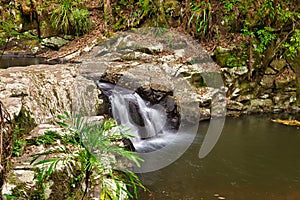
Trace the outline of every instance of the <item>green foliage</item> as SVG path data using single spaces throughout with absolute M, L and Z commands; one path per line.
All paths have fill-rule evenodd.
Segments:
M 17 156 L 17 157 L 22 155 L 23 151 L 26 146 L 27 143 L 24 138 L 26 135 L 27 134 L 34 128 L 35 124 L 33 119 L 29 117 L 28 113 L 22 109 L 21 110 L 18 116 L 15 116 L 13 123 L 14 123 L 15 127 L 12 134 L 13 134 L 13 140 L 12 144 L 13 148 L 13 153 L 12 151 L 13 156 Z
M 89 12 L 85 9 L 79 8 L 81 4 L 81 0 L 74 1 L 68 0 L 58 0 L 58 3 L 56 7 L 52 12 L 51 19 L 53 28 L 65 34 L 77 35 L 78 36 L 88 32 L 90 29 L 89 25 L 90 27 Z
M 76 8 L 72 13 L 73 20 L 72 24 L 75 30 L 75 32 L 77 35 L 89 32 L 90 21 L 88 20 L 89 16 L 89 14 L 88 10 L 84 9 L 80 9 Z
M 17 199 L 19 197 L 11 195 L 7 194 L 4 194 L 5 198 L 8 199 Z
M 115 4 L 111 5 L 112 11 L 114 18 L 112 23 L 114 24 L 114 30 L 116 31 L 129 28 L 136 27 L 141 24 L 141 23 L 147 19 L 150 19 L 152 15 L 158 12 L 158 9 L 156 5 L 157 2 L 153 0 L 140 0 L 136 2 L 131 0 L 123 0 L 121 1 L 117 1 Z
M 230 67 L 241 67 L 246 65 L 246 59 L 245 54 L 243 57 L 239 57 L 235 55 L 231 55 L 226 61 L 227 66 Z
M 259 53 L 263 53 L 267 48 L 270 43 L 276 38 L 276 35 L 273 33 L 274 29 L 269 27 L 264 27 L 263 29 L 259 29 L 256 31 L 257 37 L 258 40 L 256 42 L 257 44 L 254 49 L 256 51 Z
M 23 152 L 25 147 L 26 147 L 27 143 L 24 139 L 16 139 L 13 144 L 13 146 L 12 155 L 17 157 L 21 156 Z
M 201 32 L 204 37 L 207 33 L 209 27 L 209 23 L 211 14 L 211 5 L 209 1 L 201 1 L 198 3 L 194 3 L 196 2 L 192 1 L 190 7 L 191 5 L 191 10 L 192 14 L 189 20 L 188 25 L 190 27 L 192 22 L 195 22 L 197 32 Z
M 296 29 L 294 33 L 291 37 L 289 41 L 284 43 L 284 47 L 287 48 L 287 51 L 285 52 L 287 57 L 292 58 L 290 59 L 294 59 L 296 55 L 300 52 L 300 29 Z
M 4 45 L 12 38 L 16 38 L 21 39 L 19 38 L 26 39 L 37 39 L 37 37 L 25 32 L 26 33 L 21 33 L 19 29 L 16 25 L 17 24 L 12 23 L 8 21 L 3 21 L 5 20 L 0 19 L 0 45 Z
M 240 67 L 245 66 L 247 65 L 247 61 L 248 57 L 247 53 L 244 51 L 242 50 L 246 47 L 241 46 L 237 47 L 238 46 L 234 46 L 230 52 L 230 56 L 226 58 L 226 65 L 229 67 Z
M 137 5 L 139 9 L 138 10 L 134 12 L 134 14 L 139 20 L 142 19 L 147 16 L 152 12 L 154 7 L 152 5 L 152 1 L 150 0 L 140 0 L 135 4 Z
M 51 131 L 46 131 L 43 135 L 37 138 L 35 138 L 33 142 L 30 142 L 35 144 L 38 145 L 51 145 L 55 143 L 57 139 L 62 139 L 62 136 L 59 134 L 55 132 Z
M 225 10 L 224 19 L 229 30 L 233 32 L 241 32 L 248 40 L 250 45 L 250 37 L 252 46 L 248 46 L 248 48 L 253 48 L 254 51 L 260 55 L 264 55 L 268 51 L 271 55 L 283 57 L 284 56 L 292 59 L 300 52 L 299 43 L 299 25 L 300 15 L 299 10 L 297 10 L 296 2 L 289 3 L 285 1 L 281 0 L 276 1 L 272 0 L 260 0 L 256 1 L 238 0 L 222 0 L 223 9 Z M 261 59 L 264 59 L 264 56 L 260 56 Z M 247 49 L 243 50 L 247 52 Z
M 67 114 L 64 116 L 60 116 L 61 122 L 57 123 L 69 132 L 63 136 L 61 140 L 62 145 L 53 150 L 51 150 L 35 155 L 32 163 L 41 168 L 37 177 L 38 182 L 43 188 L 43 185 L 50 177 L 52 173 L 58 170 L 61 165 L 65 167 L 72 175 L 74 181 L 79 183 L 80 188 L 83 183 L 87 187 L 83 194 L 87 195 L 87 189 L 92 185 L 95 180 L 100 180 L 102 191 L 101 196 L 109 197 L 111 199 L 118 199 L 120 194 L 124 192 L 130 197 L 137 196 L 137 186 L 144 188 L 144 187 L 134 173 L 119 166 L 118 161 L 115 156 L 119 156 L 133 162 L 138 166 L 141 159 L 133 152 L 128 151 L 116 143 L 116 142 L 129 137 L 124 128 L 117 126 L 113 120 L 105 120 L 100 124 L 88 122 L 86 119 L 80 117 L 72 118 Z M 45 155 L 49 158 L 35 162 L 38 158 Z M 115 187 L 107 183 L 108 180 L 112 180 L 115 186 Z M 130 193 L 127 187 L 133 188 L 133 194 Z

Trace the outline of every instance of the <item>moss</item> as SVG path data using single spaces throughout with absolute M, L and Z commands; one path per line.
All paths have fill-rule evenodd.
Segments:
M 36 125 L 34 122 L 34 121 L 30 116 L 27 111 L 22 108 L 18 116 L 15 116 L 13 122 L 15 128 L 13 132 L 13 140 L 12 144 L 13 148 L 12 153 L 16 156 L 20 156 L 25 148 L 27 144 L 24 138 Z
M 18 115 L 14 117 L 14 121 L 13 122 L 15 126 L 15 129 L 17 129 L 21 131 L 22 135 L 25 134 L 29 133 L 36 125 L 34 121 L 35 120 L 31 118 L 29 113 L 23 108 L 22 107 Z
M 192 74 L 192 75 L 189 81 L 192 85 L 198 88 L 202 87 L 207 86 L 205 81 L 201 75 L 200 73 L 196 73 Z

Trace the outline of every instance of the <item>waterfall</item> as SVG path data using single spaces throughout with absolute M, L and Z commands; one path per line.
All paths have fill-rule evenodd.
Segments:
M 165 110 L 161 105 L 157 105 L 151 106 L 150 102 L 144 100 L 135 92 L 131 90 L 117 86 L 107 83 L 97 82 L 98 86 L 102 91 L 108 97 L 111 104 L 112 114 L 114 118 L 119 124 L 124 126 L 130 129 L 129 134 L 134 136 L 133 141 L 135 145 L 140 142 L 144 139 L 148 139 L 159 138 L 159 136 L 164 134 L 165 132 L 164 128 L 166 124 L 167 116 Z

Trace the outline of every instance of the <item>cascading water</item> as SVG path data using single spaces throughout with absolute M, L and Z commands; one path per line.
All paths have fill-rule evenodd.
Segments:
M 150 103 L 142 99 L 138 94 L 131 90 L 124 88 L 108 83 L 98 82 L 98 86 L 102 91 L 108 97 L 111 104 L 112 114 L 118 123 L 130 129 L 130 135 L 134 135 L 133 143 L 137 150 L 143 151 L 147 151 L 156 149 L 165 145 L 167 140 L 168 135 L 170 135 L 164 127 L 166 127 L 167 117 L 165 110 L 161 105 L 157 105 L 151 106 Z

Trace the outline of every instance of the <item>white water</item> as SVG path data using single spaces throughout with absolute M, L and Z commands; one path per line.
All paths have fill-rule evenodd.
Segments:
M 165 110 L 161 105 L 155 105 L 151 106 L 150 103 L 142 99 L 138 94 L 133 91 L 106 83 L 98 83 L 99 88 L 101 88 L 104 94 L 108 96 L 111 104 L 113 118 L 117 120 L 118 123 L 130 129 L 129 134 L 134 136 L 133 142 L 137 150 L 140 149 L 145 149 L 145 147 L 149 150 L 153 150 L 158 147 L 164 146 L 167 142 L 169 136 L 170 136 L 164 128 L 167 118 Z M 140 121 L 141 123 L 136 122 Z

